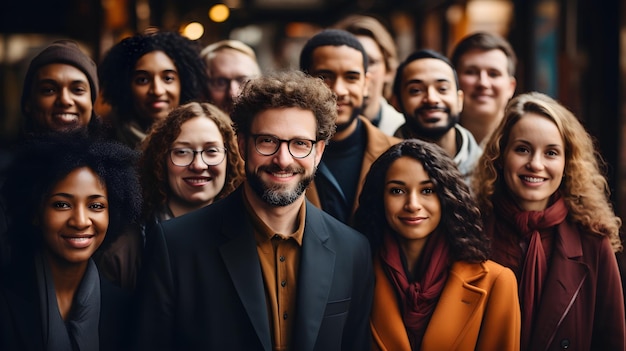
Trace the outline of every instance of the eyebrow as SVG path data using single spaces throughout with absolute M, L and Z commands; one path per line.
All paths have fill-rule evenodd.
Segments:
M 399 180 L 392 179 L 386 182 L 387 186 L 389 184 L 406 185 L 406 182 Z M 433 184 L 433 183 L 432 179 L 429 178 L 418 183 L 421 185 Z
M 408 80 L 405 84 L 405 86 L 411 84 L 425 84 L 424 80 L 418 79 L 410 79 L 412 80 Z M 439 78 L 435 80 L 435 82 L 440 83 L 449 83 L 453 82 L 449 79 L 445 78 Z
M 77 197 L 73 194 L 60 192 L 61 193 L 55 193 L 50 195 L 50 198 L 55 197 L 55 196 L 73 199 Z M 106 200 L 106 195 L 100 194 L 95 194 L 87 196 L 88 199 L 105 198 Z

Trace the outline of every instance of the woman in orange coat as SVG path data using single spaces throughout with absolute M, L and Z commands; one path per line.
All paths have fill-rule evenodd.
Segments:
M 375 161 L 368 174 L 359 201 L 360 205 L 355 216 L 355 226 L 369 238 L 372 248 L 376 281 L 374 300 L 370 319 L 374 350 L 520 350 L 520 313 L 515 276 L 511 270 L 487 260 L 489 243 L 483 233 L 479 211 L 454 163 L 441 148 L 434 144 L 417 140 L 406 140 L 389 149 Z

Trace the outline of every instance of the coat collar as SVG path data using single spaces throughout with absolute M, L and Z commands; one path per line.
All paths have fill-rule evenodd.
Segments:
M 580 234 L 574 225 L 565 220 L 558 228 L 554 251 L 548 275 L 546 278 L 538 313 L 535 317 L 531 339 L 530 350 L 545 350 L 550 345 L 561 322 L 569 311 L 589 273 L 589 267 L 579 259 L 583 256 Z
M 483 264 L 474 264 L 463 262 L 457 262 L 452 265 L 449 276 L 437 306 L 434 311 L 426 331 L 422 344 L 434 349 L 457 349 L 455 344 L 466 332 L 466 328 L 473 326 L 470 320 L 478 313 L 486 298 L 486 291 L 473 285 L 473 283 L 482 278 L 488 273 L 488 268 Z M 410 345 L 395 292 L 381 266 L 379 259 L 374 259 L 374 268 L 376 279 L 374 302 L 372 309 L 371 325 L 373 338 L 382 350 L 389 350 L 410 351 Z M 454 308 L 455 314 L 453 319 L 449 317 L 450 307 L 456 305 L 463 308 Z M 443 329 L 450 337 L 442 338 L 440 333 Z M 439 306 L 446 306 L 445 310 Z
M 335 263 L 335 252 L 328 245 L 330 236 L 320 210 L 307 202 L 306 217 L 302 247 L 302 253 L 298 275 L 297 312 L 294 334 L 294 345 L 300 350 L 312 350 L 318 335 L 332 283 Z M 228 198 L 221 201 L 229 201 L 225 213 L 229 213 L 238 218 L 225 221 L 222 230 L 227 239 L 220 247 L 220 253 L 248 316 L 265 350 L 272 350 L 272 345 L 263 278 L 259 263 L 251 222 L 247 217 L 242 221 L 240 214 L 244 207 L 241 191 L 239 190 Z

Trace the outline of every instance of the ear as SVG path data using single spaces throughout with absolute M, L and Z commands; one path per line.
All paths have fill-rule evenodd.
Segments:
M 459 89 L 460 90 L 457 90 L 458 109 L 458 110 L 460 113 L 463 109 L 464 95 L 463 91 Z
M 314 163 L 316 167 L 317 169 L 317 167 L 321 161 L 322 156 L 325 149 L 326 143 L 325 141 L 321 140 L 316 143 L 314 147 L 315 147 L 315 156 Z
M 247 142 L 246 143 L 247 138 L 245 136 L 241 134 L 237 134 L 237 141 L 238 145 L 239 153 L 241 157 L 245 162 L 246 158 L 246 154 L 247 152 L 246 146 Z
M 400 106 L 398 97 L 394 94 L 392 94 L 388 102 L 395 108 L 398 112 L 403 113 L 402 107 Z
M 513 96 L 515 92 L 516 86 L 516 78 L 514 77 L 510 77 L 510 81 L 509 86 L 510 90 L 509 93 L 509 98 L 510 100 Z

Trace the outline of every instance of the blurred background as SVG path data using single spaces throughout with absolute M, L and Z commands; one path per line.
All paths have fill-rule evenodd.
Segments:
M 19 103 L 23 79 L 30 59 L 53 40 L 64 38 L 75 39 L 97 64 L 112 45 L 127 36 L 154 28 L 180 32 L 204 45 L 227 38 L 244 41 L 256 50 L 263 71 L 297 67 L 300 49 L 306 40 L 321 29 L 352 13 L 368 14 L 380 19 L 394 35 L 401 61 L 415 48 L 432 48 L 448 55 L 458 40 L 467 34 L 479 30 L 493 31 L 507 38 L 512 44 L 519 58 L 516 76 L 518 93 L 533 90 L 544 92 L 556 98 L 573 111 L 597 140 L 599 148 L 608 165 L 608 174 L 618 215 L 626 219 L 626 148 L 623 137 L 626 130 L 626 96 L 623 83 L 626 75 L 626 1 L 557 0 L 225 0 L 221 2 L 206 0 L 17 0 L 4 2 L 0 11 L 0 136 L 1 146 L 8 145 L 16 135 L 20 113 Z

